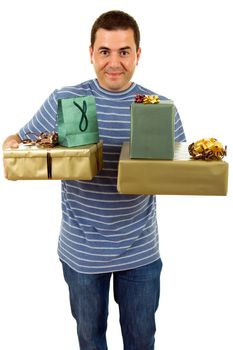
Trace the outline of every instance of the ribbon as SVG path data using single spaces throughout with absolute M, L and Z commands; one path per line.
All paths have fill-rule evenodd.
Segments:
M 87 110 L 87 104 L 85 100 L 83 102 L 83 107 L 80 106 L 77 102 L 73 101 L 73 103 L 81 112 L 82 113 L 81 118 L 79 125 L 79 128 L 81 132 L 83 132 L 87 130 L 88 126 L 88 119 L 86 114 Z M 82 125 L 83 123 L 84 125 L 84 126 Z
M 47 152 L 47 171 L 48 179 L 52 179 L 52 157 L 50 153 L 51 152 Z
M 156 104 L 160 102 L 160 100 L 158 96 L 156 95 L 149 95 L 137 94 L 135 97 L 135 103 L 152 104 Z
M 144 98 L 143 103 L 146 104 L 156 104 L 160 102 L 160 101 L 158 96 L 147 96 L 147 94 Z
M 38 134 L 31 132 L 26 133 L 26 135 L 35 135 L 37 139 L 33 140 L 30 138 L 23 139 L 21 142 L 23 144 L 31 146 L 33 145 L 37 145 L 42 147 L 49 148 L 55 147 L 58 143 L 58 133 L 53 131 L 52 133 L 48 133 L 42 132 L 39 134 Z
M 21 142 L 22 144 L 30 146 L 37 145 L 35 146 L 40 146 L 46 148 L 51 148 L 55 147 L 58 143 L 58 134 L 55 132 L 50 133 L 46 133 L 42 132 L 43 133 L 38 134 L 31 132 L 30 132 L 25 135 L 27 135 L 31 134 L 36 136 L 36 138 L 35 140 L 29 139 L 31 138 L 23 139 Z M 47 155 L 47 173 L 48 179 L 52 179 L 52 157 L 50 152 L 48 150 Z
M 188 146 L 188 149 L 189 153 L 193 159 L 212 160 L 220 160 L 225 156 L 227 155 L 227 147 L 224 148 L 222 144 L 214 138 L 204 139 L 205 138 L 202 139 L 192 143 Z
M 143 102 L 145 95 L 141 94 L 137 94 L 135 97 L 135 103 L 143 103 Z

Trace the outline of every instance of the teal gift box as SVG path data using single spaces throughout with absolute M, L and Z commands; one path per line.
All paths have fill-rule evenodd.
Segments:
M 169 160 L 173 159 L 174 153 L 174 123 L 175 107 L 173 101 L 169 100 L 163 100 L 156 104 L 132 103 L 131 108 L 131 126 L 130 149 L 130 158 L 147 159 L 164 159 Z

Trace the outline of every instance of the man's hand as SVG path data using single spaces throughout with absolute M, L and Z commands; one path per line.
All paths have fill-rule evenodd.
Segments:
M 14 134 L 16 135 L 12 135 L 8 137 L 7 137 L 2 146 L 2 149 L 14 148 L 18 148 L 19 144 L 21 141 L 21 140 L 18 134 Z M 4 159 L 3 160 L 4 170 L 4 174 L 5 178 L 7 178 L 7 174 L 6 163 Z
M 9 148 L 18 148 L 19 144 L 21 141 L 21 140 L 18 134 L 14 134 L 16 135 L 11 135 L 6 138 L 2 146 L 2 148 L 3 150 Z

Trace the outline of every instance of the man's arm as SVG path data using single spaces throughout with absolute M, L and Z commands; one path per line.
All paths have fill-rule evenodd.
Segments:
M 19 144 L 21 141 L 21 140 L 18 134 L 13 134 L 15 135 L 11 135 L 7 137 L 3 143 L 2 148 L 3 150 L 11 147 L 16 148 L 17 148 Z

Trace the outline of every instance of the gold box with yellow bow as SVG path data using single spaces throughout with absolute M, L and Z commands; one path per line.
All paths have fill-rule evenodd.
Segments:
M 174 160 L 159 160 L 137 159 L 130 159 L 128 142 L 123 144 L 118 167 L 118 191 L 123 194 L 147 194 L 170 195 L 221 195 L 223 196 L 227 194 L 228 180 L 228 163 L 222 160 L 212 160 L 208 161 L 191 159 L 188 150 L 188 144 L 184 142 L 182 143 L 175 143 Z
M 53 148 L 46 148 L 34 146 L 27 146 L 23 145 L 18 148 L 5 149 L 3 152 L 3 156 L 6 169 L 6 177 L 10 180 L 44 180 L 48 179 L 57 180 L 90 180 L 102 169 L 102 153 L 103 143 L 101 142 L 94 144 L 69 148 L 60 146 L 57 146 Z

